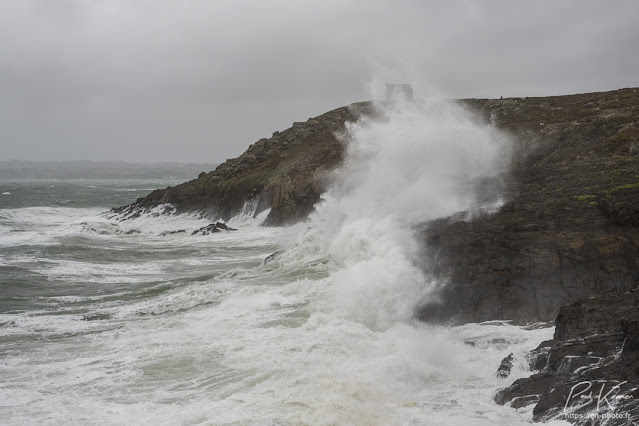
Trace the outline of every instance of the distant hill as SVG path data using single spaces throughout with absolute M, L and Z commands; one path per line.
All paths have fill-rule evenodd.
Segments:
M 170 162 L 156 163 L 131 163 L 120 161 L 71 161 L 49 162 L 15 161 L 0 162 L 0 179 L 128 179 L 138 178 L 143 179 L 170 178 L 186 179 L 195 178 L 202 172 L 207 172 L 216 168 L 219 163 L 174 163 Z

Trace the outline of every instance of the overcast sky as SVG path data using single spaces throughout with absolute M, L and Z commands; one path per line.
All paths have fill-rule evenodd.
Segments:
M 216 162 L 239 155 L 254 141 L 339 106 L 383 96 L 385 82 L 412 82 L 418 98 L 433 96 L 460 97 L 539 96 L 639 87 L 639 1 L 630 0 L 469 1 L 329 0 L 315 1 L 215 0 L 0 0 L 0 160 L 98 160 Z

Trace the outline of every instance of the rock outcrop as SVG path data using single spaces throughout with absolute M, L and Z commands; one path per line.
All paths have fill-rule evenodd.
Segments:
M 534 403 L 533 419 L 537 421 L 560 419 L 583 425 L 597 424 L 616 425 L 638 424 L 639 420 L 639 288 L 622 294 L 603 296 L 581 300 L 561 309 L 556 320 L 556 327 L 553 340 L 543 343 L 531 353 L 531 368 L 536 371 L 531 377 L 519 379 L 507 388 L 499 391 L 494 400 L 502 405 L 507 403 L 517 409 Z
M 499 378 L 505 378 L 509 376 L 512 370 L 514 359 L 513 353 L 511 353 L 501 361 L 500 365 L 497 371 L 496 372 L 496 376 Z
M 205 236 L 214 233 L 218 233 L 224 231 L 235 231 L 238 229 L 232 228 L 221 222 L 216 222 L 218 223 L 213 223 L 206 226 L 200 228 L 192 232 L 191 235 L 197 235 L 199 234 Z
M 227 160 L 213 171 L 199 174 L 198 178 L 177 186 L 156 190 L 130 205 L 112 209 L 112 213 L 121 219 L 132 218 L 151 211 L 158 206 L 165 204 L 172 206 L 171 213 L 198 212 L 213 220 L 220 219 L 226 221 L 238 214 L 256 215 L 267 209 L 271 209 L 264 224 L 278 226 L 303 220 L 313 211 L 313 207 L 327 187 L 330 173 L 341 163 L 345 147 L 336 135 L 343 131 L 345 122 L 356 121 L 361 115 L 372 113 L 374 109 L 370 101 L 336 109 L 304 122 L 295 122 L 291 128 L 273 134 L 271 138 L 263 138 L 254 143 L 239 157 Z
M 465 101 L 475 112 L 512 134 L 516 151 L 512 171 L 501 180 L 505 203 L 495 214 L 476 214 L 471 220 L 459 215 L 434 221 L 422 227 L 421 231 L 427 252 L 425 265 L 442 283 L 440 302 L 425 306 L 417 313 L 423 320 L 460 323 L 507 319 L 520 323 L 555 320 L 561 306 L 581 298 L 600 295 L 609 292 L 623 293 L 639 285 L 639 157 L 630 149 L 639 139 L 639 89 L 625 89 L 610 92 L 554 97 L 472 101 Z

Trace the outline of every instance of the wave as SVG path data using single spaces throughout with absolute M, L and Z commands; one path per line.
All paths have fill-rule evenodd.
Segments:
M 344 166 L 334 174 L 333 184 L 311 218 L 310 223 L 295 227 L 290 234 L 299 233 L 302 227 L 310 227 L 297 240 L 291 236 L 288 250 L 278 259 L 279 263 L 295 262 L 307 257 L 325 259 L 331 264 L 330 287 L 336 310 L 375 329 L 384 330 L 398 323 L 410 321 L 416 306 L 427 299 L 436 299 L 436 285 L 426 273 L 428 261 L 414 235 L 414 225 L 462 211 L 494 209 L 498 200 L 485 200 L 472 182 L 480 178 L 494 177 L 505 171 L 509 162 L 509 139 L 489 125 L 481 123 L 461 107 L 446 102 L 430 103 L 404 102 L 381 108 L 374 117 L 347 124 L 346 132 L 340 137 L 348 145 Z

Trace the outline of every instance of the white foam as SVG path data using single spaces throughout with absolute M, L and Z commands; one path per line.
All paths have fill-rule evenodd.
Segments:
M 20 383 L 22 392 L 4 395 L 5 412 L 15 421 L 54 418 L 81 423 L 89 411 L 95 423 L 123 422 L 134 417 L 167 424 L 185 422 L 307 424 L 501 424 L 508 425 L 525 424 L 528 420 L 509 408 L 492 403 L 493 390 L 525 375 L 523 353 L 552 334 L 552 328 L 529 331 L 507 325 L 471 325 L 445 329 L 412 323 L 398 323 L 382 331 L 372 330 L 361 322 L 334 315 L 326 292 L 331 280 L 302 280 L 283 285 L 259 284 L 250 286 L 221 281 L 178 289 L 145 306 L 143 302 L 122 307 L 117 318 L 104 321 L 71 321 L 63 316 L 43 323 L 29 322 L 34 329 L 63 327 L 75 333 L 103 328 L 102 333 L 81 335 L 69 342 L 52 340 L 42 352 L 32 352 L 29 359 L 4 359 L 0 366 L 6 385 Z M 496 380 L 494 373 L 502 358 L 514 351 L 518 364 L 509 380 Z M 57 389 L 43 398 L 38 390 Z M 476 342 L 474 348 L 463 343 L 465 339 Z M 503 339 L 504 344 L 492 345 L 493 339 Z
M 526 374 L 523 353 L 552 335 L 552 328 L 529 331 L 502 323 L 446 328 L 431 327 L 404 319 L 382 328 L 373 328 L 357 314 L 336 307 L 334 263 L 297 259 L 290 255 L 276 267 L 233 268 L 207 280 L 177 285 L 154 296 L 124 303 L 126 292 L 120 299 L 93 297 L 96 304 L 88 314 L 64 314 L 67 304 L 87 303 L 86 297 L 50 297 L 51 308 L 63 304 L 54 311 L 43 310 L 17 315 L 0 315 L 0 323 L 14 321 L 14 325 L 0 326 L 0 335 L 15 339 L 25 336 L 41 336 L 48 343 L 30 346 L 20 352 L 9 352 L 0 362 L 0 390 L 5 418 L 14 423 L 123 423 L 139 417 L 150 423 L 169 424 L 181 423 L 368 424 L 524 424 L 529 418 L 491 401 L 495 390 Z M 253 228 L 224 235 L 237 236 L 237 240 L 226 240 L 223 252 L 235 260 L 234 250 L 249 250 L 261 245 L 266 254 L 281 230 Z M 502 358 L 514 351 L 518 361 L 512 377 L 502 382 L 493 376 Z M 153 268 L 139 270 L 117 262 L 113 270 L 144 278 Z M 105 270 L 74 270 L 79 265 L 58 263 L 83 280 L 89 274 L 109 272 Z M 165 274 L 160 286 L 175 273 L 157 266 L 155 274 Z M 101 313 L 105 318 L 87 322 L 83 317 Z M 150 239 L 143 234 L 134 236 L 141 242 Z M 473 347 L 463 344 L 468 339 L 476 343 Z M 492 344 L 494 339 L 503 339 L 504 343 Z M 8 392 L 18 386 L 20 392 Z

